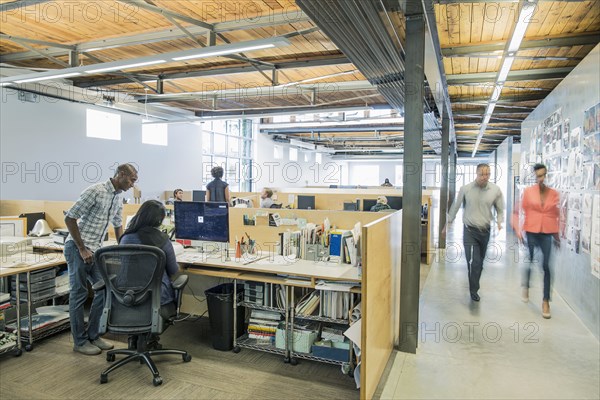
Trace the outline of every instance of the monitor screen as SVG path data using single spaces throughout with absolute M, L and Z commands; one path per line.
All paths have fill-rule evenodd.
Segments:
M 175 218 L 175 235 L 177 239 L 198 240 L 220 242 L 228 242 L 229 238 L 228 203 L 214 202 L 187 202 L 175 202 L 174 206 Z
M 315 209 L 315 196 L 312 196 L 298 195 L 298 209 Z
M 204 202 L 206 199 L 206 191 L 202 190 L 193 190 L 192 193 L 192 201 L 197 202 Z
M 363 211 L 370 211 L 373 206 L 377 203 L 377 199 L 363 199 Z
M 391 209 L 397 210 L 401 210 L 402 208 L 402 196 L 386 196 L 389 205 Z
M 343 205 L 343 210 L 348 211 L 357 211 L 356 204 L 355 202 L 344 202 Z

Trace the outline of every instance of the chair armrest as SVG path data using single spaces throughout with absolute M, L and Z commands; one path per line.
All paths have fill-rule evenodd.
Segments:
M 189 277 L 188 275 L 180 275 L 171 284 L 174 290 L 175 294 L 176 311 L 176 315 L 179 315 L 182 302 L 183 289 L 186 285 L 188 283 Z
M 96 292 L 105 289 L 105 285 L 106 287 L 104 280 L 98 280 L 92 287 L 93 291 Z
M 172 286 L 175 291 L 180 290 L 187 284 L 189 280 L 189 276 L 187 275 L 180 275 L 172 282 Z

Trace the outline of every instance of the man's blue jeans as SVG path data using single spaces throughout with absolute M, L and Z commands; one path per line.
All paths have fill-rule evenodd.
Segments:
M 86 330 L 84 320 L 84 306 L 88 295 L 87 282 L 89 281 L 92 285 L 96 282 L 101 279 L 99 271 L 95 264 L 86 264 L 80 255 L 78 248 L 72 240 L 65 243 L 64 252 L 68 267 L 70 287 L 69 308 L 71 331 L 75 345 L 82 346 L 89 340 L 96 340 L 99 336 L 99 322 L 104 304 L 104 291 L 96 292 L 93 299 L 89 315 L 87 331 Z

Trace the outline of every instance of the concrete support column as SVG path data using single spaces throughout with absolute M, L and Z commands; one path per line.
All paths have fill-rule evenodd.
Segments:
M 448 208 L 450 208 L 454 201 L 456 196 L 456 168 L 457 160 L 456 147 L 456 143 L 452 142 L 450 145 L 449 170 L 449 179 L 448 177 L 449 185 Z
M 404 150 L 402 240 L 402 254 L 400 291 L 401 295 L 400 306 L 400 339 L 399 350 L 405 352 L 416 353 L 418 334 L 419 289 L 421 254 L 421 220 L 422 188 L 423 143 L 424 103 L 424 66 L 425 24 L 423 12 L 420 2 L 414 2 L 406 13 L 406 21 L 405 100 Z
M 442 119 L 442 139 L 441 162 L 441 180 L 440 203 L 439 213 L 438 246 L 441 250 L 446 248 L 446 236 L 444 230 L 446 224 L 446 220 L 448 203 L 448 163 L 449 147 L 450 125 L 449 115 L 445 107 Z

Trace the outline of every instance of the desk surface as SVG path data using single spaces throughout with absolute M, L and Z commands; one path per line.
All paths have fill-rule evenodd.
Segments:
M 0 258 L 0 277 L 2 277 L 14 275 L 66 264 L 66 261 L 63 254 L 55 252 L 51 253 L 42 253 L 23 252 L 8 256 L 4 256 Z
M 317 262 L 305 260 L 290 260 L 286 261 L 282 256 L 268 255 L 262 255 L 253 261 L 249 258 L 245 259 L 226 261 L 218 256 L 209 256 L 203 253 L 191 252 L 186 252 L 177 256 L 177 261 L 185 266 L 190 268 L 199 267 L 215 269 L 226 269 L 232 271 L 232 276 L 240 276 L 244 273 L 263 273 L 279 275 L 285 275 L 300 277 L 316 279 L 344 281 L 360 283 L 361 279 L 359 276 L 357 268 L 332 262 Z M 239 272 L 239 274 L 234 273 L 233 271 Z

